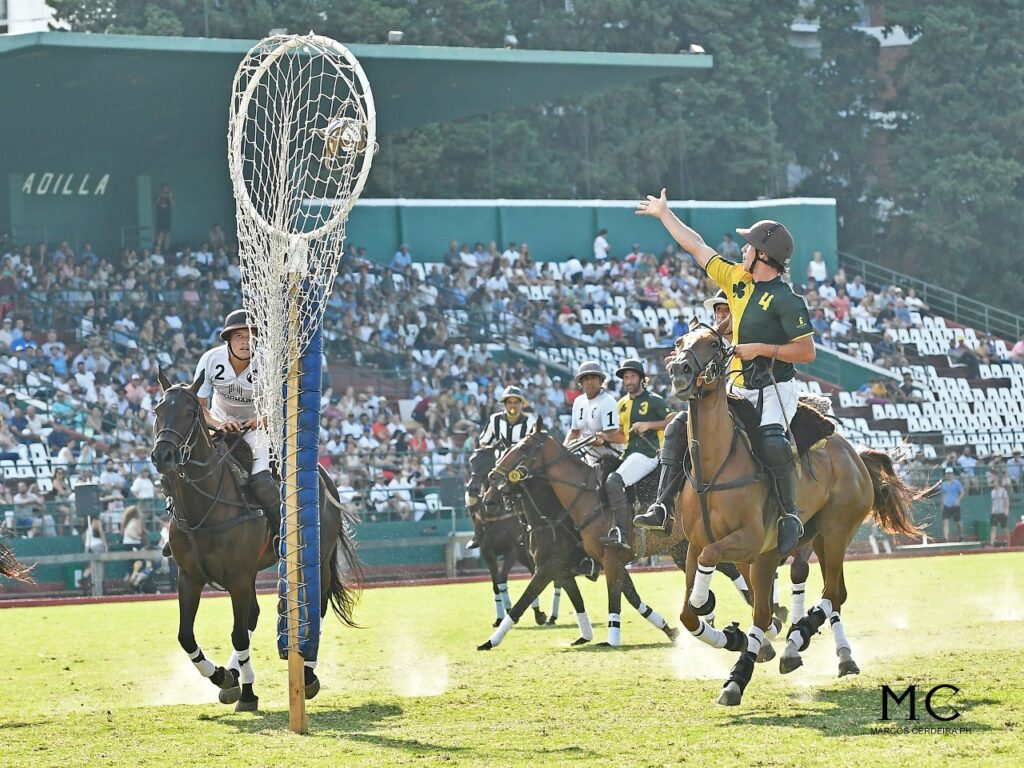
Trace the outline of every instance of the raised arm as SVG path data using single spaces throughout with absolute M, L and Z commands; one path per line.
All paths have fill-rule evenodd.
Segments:
M 713 247 L 707 245 L 699 234 L 681 221 L 669 208 L 667 198 L 667 190 L 663 188 L 659 197 L 648 195 L 646 200 L 639 203 L 635 214 L 650 216 L 659 220 L 679 245 L 685 250 L 692 255 L 702 269 L 706 268 L 707 264 L 716 253 Z

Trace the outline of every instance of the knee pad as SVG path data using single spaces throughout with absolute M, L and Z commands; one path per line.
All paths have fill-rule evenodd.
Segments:
M 606 491 L 626 493 L 626 488 L 623 479 L 617 472 L 610 473 L 605 482 Z
M 791 444 L 782 425 L 774 424 L 760 426 L 756 433 L 757 439 L 755 443 L 761 459 L 772 469 L 785 467 L 793 462 L 793 456 Z
M 659 458 L 661 465 L 680 466 L 687 449 L 687 417 L 684 411 L 675 416 L 665 429 L 664 434 L 664 439 Z

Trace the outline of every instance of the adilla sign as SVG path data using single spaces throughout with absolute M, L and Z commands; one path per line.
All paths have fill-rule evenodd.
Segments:
M 33 172 L 26 177 L 21 187 L 21 192 L 26 195 L 47 196 L 105 196 L 110 179 L 110 173 L 101 175 L 69 173 L 57 173 L 49 172 L 37 173 Z

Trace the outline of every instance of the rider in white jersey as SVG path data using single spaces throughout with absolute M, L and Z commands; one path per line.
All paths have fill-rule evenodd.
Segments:
M 270 471 L 270 446 L 267 434 L 258 422 L 253 399 L 253 381 L 254 377 L 249 340 L 252 331 L 246 310 L 237 309 L 227 315 L 220 336 L 226 343 L 210 349 L 200 358 L 195 376 L 204 375 L 204 381 L 197 394 L 209 425 L 228 433 L 245 431 L 243 438 L 250 447 L 253 455 L 253 463 L 247 490 L 272 521 L 280 519 L 281 498 L 279 485 Z

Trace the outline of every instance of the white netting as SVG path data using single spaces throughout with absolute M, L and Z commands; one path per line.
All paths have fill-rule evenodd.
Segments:
M 342 255 L 346 220 L 365 183 L 376 147 L 375 111 L 369 84 L 357 60 L 340 43 L 313 34 L 305 36 L 282 35 L 263 39 L 248 52 L 235 74 L 228 132 L 229 169 L 236 201 L 238 239 L 244 303 L 256 332 L 252 345 L 255 365 L 254 396 L 257 413 L 267 420 L 267 432 L 276 454 L 281 456 L 284 431 L 282 385 L 308 344 L 310 336 L 322 324 L 324 308 Z

